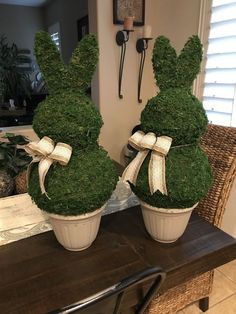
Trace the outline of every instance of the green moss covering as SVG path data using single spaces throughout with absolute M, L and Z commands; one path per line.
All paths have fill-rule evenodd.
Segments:
M 173 138 L 172 146 L 197 142 L 205 130 L 208 122 L 206 115 L 201 102 L 189 92 L 187 90 L 178 88 L 165 91 L 162 91 L 156 96 L 149 100 L 141 115 L 141 125 L 144 132 L 153 132 L 158 136 L 167 135 Z
M 56 142 L 64 142 L 74 147 L 84 148 L 92 144 L 96 144 L 100 131 L 100 129 L 103 123 L 99 112 L 90 99 L 86 95 L 70 92 L 65 92 L 61 94 L 50 96 L 38 106 L 33 122 L 33 128 L 40 138 L 46 135 L 53 139 Z
M 176 87 L 176 75 L 177 57 L 175 49 L 171 47 L 169 39 L 163 36 L 159 36 L 156 40 L 154 45 L 153 52 L 152 61 L 154 73 L 156 80 L 157 84 L 161 90 L 162 89 L 171 88 Z
M 50 35 L 46 32 L 42 31 L 36 33 L 35 38 L 35 53 L 38 64 L 46 82 L 49 92 L 51 95 L 58 92 L 63 88 L 69 88 L 70 86 L 67 80 L 61 79 L 67 76 L 67 69 L 65 65 L 61 59 L 60 53 L 57 48 L 55 44 L 51 39 Z
M 186 208 L 192 206 L 205 196 L 212 181 L 211 169 L 207 158 L 204 152 L 197 146 L 194 145 L 180 148 L 172 148 L 166 158 L 166 179 L 168 196 L 163 195 L 158 191 L 151 195 L 149 190 L 148 177 L 148 164 L 150 159 L 150 155 L 145 159 L 138 176 L 136 186 L 132 186 L 133 192 L 142 200 L 153 206 L 164 208 Z
M 154 45 L 153 54 L 152 60 L 154 73 L 156 80 L 157 84 L 161 90 L 180 87 L 190 89 L 193 82 L 200 70 L 200 64 L 202 60 L 202 46 L 198 36 L 191 36 L 177 58 L 176 50 L 170 45 L 169 39 L 163 36 L 159 36 L 156 40 Z
M 207 117 L 201 102 L 191 93 L 191 86 L 200 69 L 200 65 L 202 58 L 202 46 L 198 37 L 194 36 L 190 37 L 178 57 L 169 40 L 165 36 L 161 36 L 156 39 L 153 51 L 153 55 L 152 59 L 154 72 L 157 84 L 160 88 L 160 93 L 156 96 L 149 100 L 141 115 L 141 128 L 145 133 L 149 132 L 153 132 L 158 136 L 164 135 L 169 136 L 173 139 L 171 148 L 166 158 L 166 168 L 167 196 L 158 191 L 152 195 L 150 193 L 148 179 L 148 166 L 150 158 L 150 154 L 145 160 L 138 175 L 136 186 L 131 185 L 133 191 L 140 199 L 147 203 L 157 207 L 168 208 L 180 208 L 191 207 L 205 196 L 212 182 L 212 178 L 211 169 L 207 158 L 204 152 L 198 146 L 200 138 L 206 129 L 207 125 Z
M 42 31 L 35 34 L 35 53 L 39 67 L 42 72 L 48 87 L 50 95 L 60 93 L 67 89 L 77 91 L 83 92 L 89 87 L 98 59 L 98 43 L 95 35 L 91 34 L 84 37 L 79 43 L 73 54 L 69 65 L 65 65 L 62 60 L 59 52 L 54 42 L 52 41 L 50 35 L 46 32 Z
M 74 51 L 69 65 L 69 75 L 68 80 L 71 86 L 73 86 L 75 81 L 75 88 L 79 88 L 79 90 L 84 91 L 90 86 L 91 80 L 97 64 L 98 60 L 98 46 L 96 36 L 92 34 L 86 36 L 79 42 L 77 47 Z
M 176 83 L 176 87 L 191 88 L 193 82 L 200 70 L 200 66 L 202 59 L 202 45 L 200 41 L 199 37 L 194 35 L 194 36 L 190 37 L 188 41 L 187 41 L 178 58 L 176 73 L 177 79 Z
M 108 157 L 106 152 L 101 148 L 96 148 L 92 149 L 75 151 L 68 165 L 64 166 L 57 164 L 51 167 L 46 177 L 45 187 L 50 198 L 49 200 L 45 195 L 42 195 L 40 190 L 37 165 L 34 166 L 30 176 L 29 187 L 29 193 L 32 198 L 40 208 L 48 212 L 65 215 L 77 215 L 92 211 L 102 206 L 110 197 L 115 188 L 118 177 L 113 164 L 112 160 Z
M 103 121 L 100 114 L 90 99 L 85 95 L 85 91 L 89 85 L 98 59 L 98 45 L 95 35 L 85 36 L 79 44 L 72 56 L 70 64 L 66 65 L 61 61 L 59 53 L 46 32 L 40 32 L 36 35 L 35 46 L 37 60 L 48 86 L 50 96 L 38 106 L 33 122 L 33 128 L 39 137 L 48 136 L 56 142 L 63 142 L 72 146 L 73 150 L 72 156 L 67 166 L 56 164 L 51 167 L 46 176 L 45 187 L 50 199 L 41 193 L 39 184 L 38 165 L 33 165 L 29 183 L 29 193 L 38 207 L 48 212 L 64 215 L 77 215 L 93 211 L 102 206 L 110 197 L 115 188 L 118 177 L 112 161 L 103 149 L 99 147 L 97 142 Z

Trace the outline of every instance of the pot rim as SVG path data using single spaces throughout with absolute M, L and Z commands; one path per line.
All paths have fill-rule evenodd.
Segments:
M 191 207 L 187 208 L 161 208 L 153 206 L 141 200 L 140 199 L 140 204 L 147 208 L 145 209 L 151 210 L 156 212 L 171 213 L 175 214 L 187 212 L 192 211 L 198 204 L 198 202 Z
M 51 213 L 44 211 L 43 212 L 47 214 L 50 217 L 54 219 L 63 220 L 81 220 L 89 218 L 98 214 L 103 211 L 104 207 L 105 209 L 106 204 L 103 205 L 103 206 L 91 212 L 85 213 L 86 214 L 74 215 L 73 216 L 67 215 L 69 216 L 62 215 Z

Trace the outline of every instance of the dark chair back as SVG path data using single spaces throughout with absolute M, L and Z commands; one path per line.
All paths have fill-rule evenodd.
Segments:
M 79 313 L 85 309 L 88 309 L 88 313 L 93 314 L 102 313 L 99 311 L 89 310 L 94 305 L 113 296 L 115 297 L 115 303 L 113 308 L 113 312 L 101 312 L 108 314 L 116 314 L 120 313 L 121 304 L 125 293 L 127 289 L 137 286 L 145 281 L 152 280 L 152 284 L 142 299 L 136 307 L 134 313 L 137 314 L 142 314 L 148 306 L 151 301 L 156 295 L 162 284 L 165 278 L 165 272 L 159 267 L 149 267 L 124 279 L 118 283 L 87 298 L 65 307 L 61 309 L 56 310 L 47 314 L 72 313 Z

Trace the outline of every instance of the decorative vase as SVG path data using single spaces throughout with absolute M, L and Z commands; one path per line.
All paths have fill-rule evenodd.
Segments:
M 22 194 L 27 192 L 27 171 L 25 170 L 21 171 L 15 178 L 15 189 L 17 194 Z
M 59 243 L 66 249 L 72 251 L 79 251 L 83 250 L 87 248 L 92 244 L 95 239 L 97 235 L 100 223 L 102 212 L 105 206 L 92 212 L 75 216 L 66 216 L 48 213 L 49 219 L 56 237 Z
M 0 170 L 0 198 L 8 196 L 12 194 L 14 187 L 14 181 L 10 175 L 4 170 Z
M 140 201 L 141 208 L 145 226 L 148 232 L 154 240 L 160 242 L 165 243 L 169 243 L 174 242 L 181 237 L 184 232 L 186 228 L 192 212 L 195 207 L 196 207 L 198 203 L 189 208 L 179 209 L 174 209 L 160 208 L 154 207 L 142 201 Z

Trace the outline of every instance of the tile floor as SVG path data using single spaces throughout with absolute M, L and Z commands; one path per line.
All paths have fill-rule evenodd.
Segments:
M 215 275 L 214 279 L 213 290 L 210 296 L 210 306 L 209 310 L 204 313 L 211 314 L 236 314 L 236 260 L 231 262 L 220 267 L 215 270 Z M 203 312 L 198 308 L 197 304 L 193 304 L 178 312 L 178 314 L 198 314 Z

